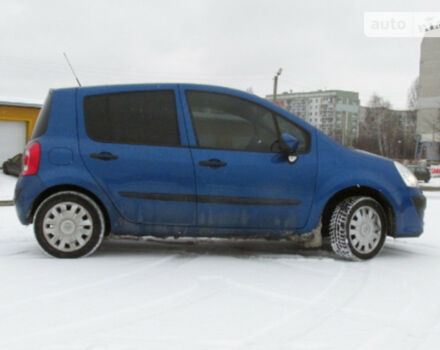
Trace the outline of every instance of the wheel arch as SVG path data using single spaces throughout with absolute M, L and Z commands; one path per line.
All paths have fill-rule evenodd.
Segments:
M 31 209 L 28 215 L 28 222 L 32 223 L 37 209 L 44 200 L 50 196 L 58 192 L 67 191 L 73 191 L 78 192 L 87 196 L 94 200 L 102 212 L 104 217 L 106 230 L 105 232 L 105 236 L 109 235 L 111 231 L 111 223 L 109 215 L 107 209 L 101 200 L 92 192 L 80 186 L 74 185 L 66 185 L 58 185 L 48 188 L 38 195 L 32 204 Z
M 329 235 L 329 229 L 328 231 L 331 215 L 337 204 L 349 197 L 354 196 L 364 196 L 374 198 L 383 208 L 387 218 L 387 235 L 394 236 L 396 224 L 395 215 L 394 210 L 390 202 L 386 197 L 386 196 L 376 189 L 366 186 L 353 186 L 341 190 L 335 193 L 327 202 L 321 214 L 322 222 L 322 233 L 325 237 Z

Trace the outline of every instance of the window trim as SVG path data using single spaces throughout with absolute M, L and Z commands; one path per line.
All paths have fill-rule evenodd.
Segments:
M 276 116 L 278 116 L 293 124 L 302 131 L 306 133 L 308 142 L 304 151 L 302 152 L 298 152 L 298 154 L 306 154 L 310 153 L 312 140 L 311 133 L 307 130 L 290 119 L 258 103 L 242 97 L 231 94 L 212 91 L 189 89 L 185 89 L 185 100 L 189 113 L 191 121 L 192 127 L 196 142 L 196 146 L 190 147 L 193 148 L 215 150 L 231 151 L 242 152 L 257 153 L 272 154 L 277 154 L 281 153 L 280 151 L 276 152 L 270 151 L 263 151 L 243 150 L 226 148 L 204 147 L 200 146 L 199 140 L 195 126 L 192 108 L 189 102 L 188 96 L 188 92 L 197 92 L 206 93 L 231 97 L 253 104 L 257 106 L 270 112 L 279 138 L 281 137 L 281 135 L 278 123 Z
M 185 147 L 182 143 L 182 137 L 180 129 L 179 118 L 179 112 L 177 95 L 175 89 L 152 89 L 150 90 L 137 90 L 121 91 L 106 93 L 91 94 L 83 97 L 82 106 L 83 118 L 85 133 L 89 139 L 95 142 L 110 144 L 126 145 L 139 146 L 164 147 L 179 147 L 177 148 Z M 92 97 L 103 96 L 109 96 L 126 94 L 137 93 L 144 93 L 146 92 L 171 92 L 173 96 L 174 106 L 176 119 L 176 123 L 178 138 L 178 144 L 174 145 L 170 145 L 162 144 L 161 145 L 148 143 L 141 143 L 119 142 L 103 141 L 95 138 L 90 135 L 87 126 L 85 108 L 85 104 L 86 100 Z
M 50 115 L 52 110 L 53 94 L 53 90 L 49 90 L 49 92 L 42 107 L 41 108 L 35 124 L 31 135 L 30 140 L 33 140 L 45 135 L 47 131 L 50 119 Z

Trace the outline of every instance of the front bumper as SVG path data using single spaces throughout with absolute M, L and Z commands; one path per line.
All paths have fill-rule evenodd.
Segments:
M 396 229 L 393 237 L 399 237 L 403 238 L 408 237 L 419 237 L 423 232 L 423 220 L 426 207 L 426 198 L 420 189 L 416 188 L 408 188 L 406 195 L 401 197 L 400 205 L 395 209 Z
M 419 195 L 414 195 L 412 196 L 412 200 L 414 204 L 416 210 L 419 215 L 422 219 L 424 218 L 424 214 L 426 207 L 426 197 L 422 194 L 417 194 Z

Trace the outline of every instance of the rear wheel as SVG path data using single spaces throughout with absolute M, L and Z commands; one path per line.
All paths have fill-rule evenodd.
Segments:
M 383 246 L 387 232 L 387 225 L 385 213 L 381 205 L 375 199 L 368 197 L 351 197 L 342 201 L 334 210 L 332 214 L 329 226 L 332 247 L 335 253 L 344 258 L 355 260 L 360 259 L 362 260 L 369 259 L 377 255 Z
M 63 191 L 55 194 L 49 197 L 41 203 L 36 212 L 34 223 L 34 230 L 36 238 L 43 250 L 53 256 L 60 258 L 75 258 L 85 256 L 94 252 L 100 245 L 104 236 L 105 228 L 105 222 L 102 211 L 96 203 L 90 198 L 84 194 L 72 191 Z

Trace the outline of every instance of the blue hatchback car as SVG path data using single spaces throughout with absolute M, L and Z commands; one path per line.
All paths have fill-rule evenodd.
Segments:
M 426 201 L 413 174 L 401 164 L 367 153 L 348 149 L 334 141 L 301 119 L 265 100 L 241 91 L 221 87 L 186 84 L 150 84 L 69 88 L 50 91 L 23 157 L 23 171 L 16 185 L 15 202 L 19 219 L 24 224 L 34 224 L 36 238 L 43 249 L 54 257 L 71 258 L 88 255 L 95 251 L 107 235 L 222 237 L 264 237 L 275 239 L 300 238 L 311 246 L 319 246 L 322 236 L 330 236 L 332 248 L 337 255 L 349 259 L 369 259 L 376 255 L 383 246 L 386 236 L 407 237 L 419 236 L 423 230 L 423 215 Z

